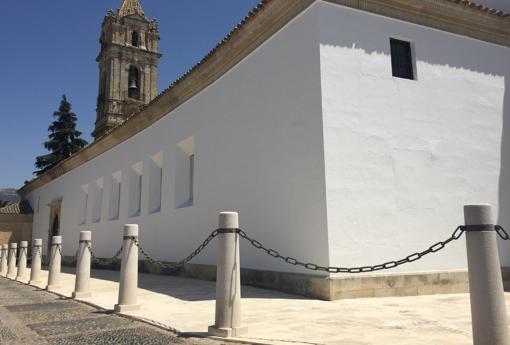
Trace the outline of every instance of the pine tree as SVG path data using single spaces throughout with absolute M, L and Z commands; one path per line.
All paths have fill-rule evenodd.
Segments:
M 63 94 L 59 110 L 53 114 L 56 119 L 48 128 L 49 136 L 49 140 L 44 143 L 44 147 L 51 153 L 37 157 L 35 165 L 39 170 L 33 173 L 38 176 L 54 167 L 61 161 L 69 157 L 80 150 L 88 144 L 86 141 L 80 138 L 82 133 L 76 129 L 77 116 L 71 110 L 71 103 L 68 102 L 66 96 Z

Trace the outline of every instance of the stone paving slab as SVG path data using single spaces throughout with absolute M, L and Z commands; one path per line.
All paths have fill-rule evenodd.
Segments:
M 403 345 L 472 345 L 469 294 L 452 294 L 410 297 L 394 297 L 341 300 L 330 302 L 309 299 L 278 292 L 242 286 L 242 319 L 248 327 L 248 335 L 236 340 L 251 343 L 282 345 L 296 344 Z M 215 296 L 215 282 L 148 274 L 139 274 L 139 288 L 138 293 L 141 310 L 127 314 L 134 317 L 151 320 L 184 333 L 205 335 L 209 325 L 214 324 Z M 119 271 L 94 270 L 91 285 L 92 297 L 83 299 L 83 301 L 111 310 L 117 301 Z M 62 277 L 62 288 L 55 292 L 70 297 L 74 286 L 74 269 L 65 268 Z M 507 306 L 510 307 L 510 294 L 506 294 Z
M 70 333 L 75 334 L 81 334 L 93 331 L 107 330 L 118 327 L 125 327 L 134 323 L 127 319 L 115 316 L 108 317 L 104 317 L 59 321 L 31 324 L 27 325 L 41 336 L 58 336 Z
M 0 324 L 0 344 L 4 344 L 10 342 L 11 342 L 16 339 L 16 337 L 14 333 L 8 328 L 5 326 L 1 326 Z
M 183 343 L 183 340 L 176 337 L 172 337 L 160 332 L 158 332 L 141 328 L 133 328 L 135 329 L 123 330 L 113 330 L 104 332 L 81 335 L 52 340 L 52 345 L 73 345 L 77 344 L 98 345 L 124 344 L 135 345 L 149 345 L 172 344 L 178 344 Z
M 175 334 L 129 318 L 117 315 L 111 312 L 92 307 L 83 303 L 15 282 L 0 277 L 0 297 L 10 296 L 20 300 L 20 296 L 40 301 L 35 303 L 3 306 L 0 302 L 0 344 L 5 345 L 100 345 L 104 344 L 113 345 L 121 344 L 140 345 L 164 345 L 171 344 L 194 345 L 220 345 L 224 342 L 203 339 L 179 337 Z
M 64 310 L 80 308 L 81 306 L 74 302 L 70 303 L 58 302 L 49 302 L 47 303 L 43 303 L 25 304 L 6 306 L 7 309 L 12 312 L 19 312 L 40 311 L 60 311 Z
M 83 309 L 76 309 L 70 308 L 63 311 L 61 310 L 32 311 L 17 313 L 17 317 L 23 322 L 27 324 L 34 323 L 38 323 L 58 321 L 74 320 L 75 319 L 97 317 L 103 316 L 103 313 L 96 313 L 89 310 Z

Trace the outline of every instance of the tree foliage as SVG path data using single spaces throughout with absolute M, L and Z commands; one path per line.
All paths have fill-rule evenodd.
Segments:
M 2 208 L 8 205 L 9 203 L 9 201 L 1 200 L 0 201 L 0 208 Z
M 39 169 L 33 173 L 38 176 L 54 167 L 61 161 L 71 156 L 86 146 L 87 142 L 80 137 L 82 133 L 76 129 L 77 116 L 71 110 L 71 103 L 68 102 L 66 96 L 63 94 L 59 110 L 53 114 L 56 119 L 48 128 L 49 136 L 49 140 L 44 143 L 44 147 L 50 152 L 46 155 L 38 156 L 34 165 Z

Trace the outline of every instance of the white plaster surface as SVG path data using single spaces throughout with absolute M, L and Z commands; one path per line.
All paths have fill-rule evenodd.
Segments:
M 248 334 L 239 340 L 251 343 L 282 345 L 336 344 L 361 345 L 468 345 L 472 344 L 471 324 L 468 294 L 458 294 L 410 297 L 371 298 L 329 302 L 307 299 L 272 291 L 242 286 L 242 321 L 248 328 Z M 215 283 L 204 281 L 165 276 L 139 274 L 140 287 L 138 293 L 141 310 L 127 314 L 163 325 L 180 331 L 205 335 L 208 326 L 214 323 L 214 309 Z M 92 297 L 79 299 L 111 311 L 116 301 L 119 271 L 92 271 L 91 287 Z M 62 288 L 55 292 L 70 298 L 74 285 L 74 271 L 66 269 L 62 276 Z M 510 312 L 510 294 L 506 293 L 507 312 Z M 43 270 L 43 277 L 48 273 Z
M 508 85 L 510 74 L 510 49 L 478 41 L 329 4 L 323 2 L 319 8 L 322 94 L 330 265 L 371 265 L 405 257 L 448 237 L 458 225 L 463 224 L 463 205 L 484 202 L 500 206 L 499 223 L 509 226 L 508 211 L 509 203 L 503 199 L 509 192 L 507 178 L 502 172 L 506 158 L 510 153 L 505 147 L 502 153 L 502 135 L 509 136 L 502 120 L 510 115 Z M 409 265 L 402 266 L 394 271 L 454 270 L 466 267 L 465 245 L 461 241 L 450 244 L 448 249 Z M 389 37 L 407 39 L 414 43 L 417 69 L 417 81 L 392 77 Z M 510 251 L 503 244 L 500 249 L 504 266 L 510 265 Z

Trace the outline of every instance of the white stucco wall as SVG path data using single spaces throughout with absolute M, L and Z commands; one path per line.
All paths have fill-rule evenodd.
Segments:
M 143 247 L 157 259 L 178 260 L 186 256 L 217 227 L 217 218 L 220 211 L 239 211 L 242 228 L 260 241 L 289 254 L 302 256 L 312 261 L 327 264 L 328 257 L 320 83 L 320 64 L 316 13 L 312 10 L 299 17 L 236 67 L 207 89 L 150 127 L 118 146 L 29 194 L 31 203 L 41 197 L 41 209 L 34 216 L 33 236 L 44 240 L 46 247 L 49 211 L 47 204 L 55 199 L 62 198 L 61 228 L 65 255 L 75 255 L 79 230 L 92 230 L 95 252 L 104 258 L 113 255 L 120 245 L 123 223 L 139 223 Z M 244 241 L 241 250 L 241 266 L 260 269 L 288 271 L 294 269 L 253 249 Z M 90 187 L 99 179 L 103 179 L 103 196 L 100 222 L 92 223 L 94 195 L 90 195 L 85 226 L 79 224 L 84 195 L 82 186 L 87 186 L 91 194 L 95 188 Z M 156 160 L 163 168 L 161 212 L 149 213 L 149 190 L 154 190 L 149 177 L 158 175 L 150 172 Z M 189 161 L 182 155 L 195 153 L 195 176 L 193 206 L 183 207 L 189 188 L 184 188 L 187 178 L 182 166 Z M 117 191 L 111 191 L 113 175 L 122 179 L 120 213 L 118 220 L 110 220 L 113 213 L 108 210 Z M 136 211 L 136 203 L 128 200 L 137 183 L 136 174 L 142 172 L 142 200 L 140 216 L 130 217 L 128 210 Z M 216 246 L 213 242 L 193 263 L 215 263 Z
M 510 50 L 499 46 L 325 3 L 320 3 L 320 44 L 330 259 L 332 265 L 369 265 L 402 258 L 449 236 L 456 226 L 463 223 L 463 204 L 487 202 L 500 206 L 499 222 L 510 227 L 509 202 L 504 196 L 510 192 L 508 182 L 508 147 L 501 152 L 504 116 L 510 116 L 509 104 Z M 418 81 L 392 78 L 389 37 L 399 37 L 415 42 Z M 421 271 L 459 269 L 466 266 L 464 241 L 458 241 L 442 252 L 409 265 L 401 266 L 400 271 Z M 510 265 L 510 256 L 507 246 L 502 251 L 503 264 Z M 505 139 L 510 132 L 505 126 Z

